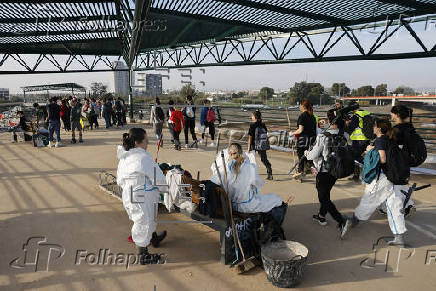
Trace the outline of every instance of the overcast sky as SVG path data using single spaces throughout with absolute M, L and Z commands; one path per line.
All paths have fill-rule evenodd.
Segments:
M 349 87 L 354 88 L 368 84 L 374 86 L 382 82 L 387 83 L 390 90 L 402 85 L 406 85 L 418 89 L 423 88 L 436 89 L 436 58 L 420 59 L 377 61 L 358 61 L 272 65 L 228 67 L 207 67 L 204 75 L 198 68 L 193 70 L 193 81 L 198 89 L 206 91 L 220 89 L 258 89 L 264 86 L 268 86 L 277 89 L 288 89 L 296 82 L 302 81 L 319 82 L 329 88 L 333 82 L 345 82 Z M 113 88 L 113 72 L 105 73 L 78 73 L 56 74 L 16 75 L 0 75 L 0 87 L 10 88 L 12 93 L 21 93 L 20 86 L 68 82 L 75 82 L 87 87 L 94 81 L 101 82 L 109 86 L 111 92 Z M 422 51 L 413 38 L 404 30 L 397 36 L 389 40 L 377 53 L 387 53 L 401 50 L 412 51 Z M 177 70 L 171 70 L 170 79 L 163 78 L 163 89 L 178 89 L 182 86 L 180 74 Z M 424 42 L 430 49 L 436 42 L 436 31 L 434 27 L 425 31 L 421 28 L 417 27 Z M 346 54 L 356 50 L 349 40 L 333 49 L 338 54 Z M 362 45 L 367 48 L 371 46 L 376 34 L 358 33 Z M 315 47 L 322 47 L 322 39 L 329 36 L 325 35 L 318 40 L 313 40 Z M 296 53 L 305 56 L 304 47 L 296 49 Z M 201 85 L 199 81 L 205 81 L 205 86 Z

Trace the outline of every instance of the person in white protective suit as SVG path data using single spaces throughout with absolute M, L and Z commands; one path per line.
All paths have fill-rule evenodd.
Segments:
M 381 169 L 379 177 L 374 179 L 370 184 L 366 184 L 364 195 L 362 197 L 358 206 L 355 210 L 353 217 L 351 218 L 352 226 L 356 226 L 361 220 L 368 220 L 372 214 L 382 202 L 386 202 L 387 214 L 391 231 L 395 235 L 394 239 L 388 242 L 389 245 L 405 246 L 403 235 L 407 230 L 405 224 L 404 214 L 401 211 L 403 207 L 404 195 L 395 190 L 395 186 L 387 178 L 385 174 L 386 154 L 387 146 L 389 139 L 392 135 L 392 128 L 391 124 L 388 120 L 378 119 L 374 124 L 374 133 L 377 137 L 374 142 L 374 145 L 368 145 L 366 152 L 367 153 L 372 150 L 376 150 L 380 156 L 379 168 Z
M 221 155 L 218 155 L 216 160 L 223 184 L 222 186 L 216 170 L 215 163 L 212 164 L 211 169 L 213 174 L 210 180 L 214 183 L 221 186 L 226 190 L 228 185 L 230 199 L 232 203 L 232 208 L 237 211 L 243 213 L 266 213 L 277 207 L 281 206 L 283 202 L 281 198 L 275 194 L 259 194 L 264 183 L 259 174 L 255 159 L 254 153 L 248 154 L 243 152 L 242 148 L 238 143 L 234 143 L 224 152 L 225 166 L 223 163 Z M 227 169 L 228 183 L 225 178 L 224 165 Z
M 119 161 L 117 172 L 117 183 L 122 189 L 122 201 L 130 220 L 134 221 L 131 231 L 132 238 L 138 249 L 138 253 L 141 264 L 157 263 L 160 259 L 160 255 L 156 254 L 149 254 L 147 248 L 150 243 L 157 248 L 166 235 L 166 230 L 159 235 L 155 232 L 157 224 L 157 205 L 159 201 L 160 194 L 160 190 L 165 191 L 164 187 L 161 189 L 153 185 L 167 185 L 164 176 L 157 163 L 155 163 L 151 155 L 146 151 L 148 144 L 148 140 L 145 129 L 139 128 L 131 128 L 129 132 L 123 134 L 123 146 L 118 146 L 117 153 Z

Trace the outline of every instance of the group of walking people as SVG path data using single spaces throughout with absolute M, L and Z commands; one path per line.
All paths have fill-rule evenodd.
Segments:
M 387 215 L 390 227 L 394 237 L 388 244 L 405 246 L 404 234 L 407 230 L 405 223 L 405 218 L 416 210 L 411 199 L 405 206 L 406 195 L 403 194 L 408 191 L 408 180 L 410 176 L 410 167 L 423 162 L 422 156 L 427 157 L 424 142 L 417 134 L 411 122 L 412 110 L 402 105 L 392 107 L 390 119 L 382 118 L 374 119 L 372 129 L 374 137 L 372 142 L 365 132 L 364 118 L 369 112 L 361 110 L 357 104 L 353 104 L 348 108 L 353 108 L 352 117 L 336 115 L 342 108 L 342 103 L 335 109 L 327 111 L 328 129 L 311 140 L 302 143 L 304 149 L 298 149 L 301 163 L 309 163 L 316 177 L 316 186 L 320 207 L 318 213 L 313 215 L 313 219 L 323 226 L 327 224 L 326 216 L 328 212 L 336 222 L 340 231 L 340 237 L 344 238 L 347 232 L 361 221 L 368 220 L 374 211 L 378 210 L 382 213 Z M 363 180 L 365 184 L 364 193 L 352 216 L 348 217 L 340 213 L 331 199 L 331 190 L 338 178 L 337 169 L 328 168 L 339 164 L 331 163 L 332 155 L 341 155 L 340 151 L 333 147 L 343 147 L 343 159 L 346 159 L 346 152 L 348 148 L 349 159 L 352 163 L 363 162 Z M 305 107 L 303 102 L 302 108 L 304 119 L 312 120 L 310 128 L 313 135 L 313 128 L 317 125 L 311 117 L 310 108 Z M 359 171 L 351 168 L 348 174 L 353 174 L 351 180 L 359 179 Z M 422 152 L 419 162 L 412 161 L 416 151 Z M 403 163 L 391 166 L 406 155 Z M 302 175 L 303 167 L 300 167 L 295 176 Z M 343 140 L 343 144 L 333 143 L 338 138 Z M 416 143 L 422 145 L 423 149 L 417 149 Z M 350 148 L 348 145 L 348 138 L 352 140 Z M 385 205 L 386 212 L 382 212 Z
M 180 140 L 180 135 L 183 129 L 184 131 L 185 143 L 185 148 L 198 148 L 198 144 L 205 144 L 205 135 L 206 129 L 208 129 L 211 140 L 208 146 L 212 147 L 215 146 L 215 123 L 217 120 L 217 114 L 219 122 L 219 111 L 215 108 L 211 106 L 210 100 L 204 99 L 200 114 L 201 140 L 198 141 L 195 130 L 196 122 L 196 112 L 197 107 L 194 105 L 192 96 L 187 96 L 185 102 L 185 106 L 181 107 L 175 105 L 173 100 L 169 101 L 167 106 L 162 106 L 159 98 L 156 98 L 151 110 L 150 119 L 150 123 L 152 123 L 155 135 L 161 147 L 163 144 L 163 134 L 162 130 L 166 120 L 171 136 L 171 141 L 174 145 L 175 149 L 180 151 L 182 148 Z M 191 133 L 193 143 L 189 144 L 189 133 Z M 166 113 L 163 111 L 165 107 Z

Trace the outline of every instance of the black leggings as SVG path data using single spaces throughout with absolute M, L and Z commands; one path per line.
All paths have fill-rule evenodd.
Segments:
M 267 169 L 267 172 L 270 173 L 271 173 L 271 164 L 268 159 L 267 157 L 266 150 L 259 150 L 261 151 L 256 151 L 259 155 L 261 158 L 262 163 L 264 164 Z
M 328 212 L 339 224 L 344 224 L 344 219 L 341 213 L 337 209 L 331 200 L 330 196 L 332 187 L 335 185 L 337 179 L 328 173 L 323 172 L 319 172 L 316 177 L 316 187 L 318 192 L 318 196 L 320 204 L 320 208 L 319 213 L 321 216 L 325 217 Z
M 169 123 L 168 126 L 169 124 L 169 130 L 171 135 L 172 135 L 174 142 L 175 146 L 180 146 L 180 142 L 179 138 L 181 131 L 175 131 L 175 127 L 173 123 Z
M 192 137 L 193 141 L 197 141 L 197 139 L 195 131 L 195 119 L 187 118 L 185 120 L 184 134 L 185 136 L 185 144 L 188 144 L 188 140 L 189 132 L 190 130 Z
M 310 137 L 300 136 L 297 143 L 297 154 L 299 159 L 298 166 L 298 172 L 302 173 L 304 170 L 305 165 L 309 162 L 305 156 L 304 157 L 304 153 L 307 149 L 308 151 L 310 147 L 314 142 L 316 137 Z
M 209 133 L 211 137 L 212 142 L 213 141 L 215 136 L 215 127 L 213 122 L 206 122 L 205 121 L 204 126 L 209 128 Z M 204 139 L 205 134 L 203 131 L 202 135 L 202 139 Z

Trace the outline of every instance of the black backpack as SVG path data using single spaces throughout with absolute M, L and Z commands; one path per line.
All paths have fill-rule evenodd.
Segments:
M 346 138 L 340 134 L 332 134 L 328 132 L 323 133 L 327 138 L 329 150 L 329 154 L 327 160 L 323 161 L 323 164 L 328 173 L 337 179 L 344 178 L 354 173 L 354 161 L 352 152 L 352 148 L 348 144 Z
M 373 117 L 369 114 L 370 115 L 365 115 L 363 118 L 363 124 L 362 131 L 366 138 L 370 140 L 374 139 L 375 137 L 373 130 L 374 132 L 374 123 L 375 121 Z
M 411 127 L 408 131 L 404 132 L 404 145 L 403 150 L 406 151 L 409 158 L 409 163 L 408 163 L 410 167 L 416 167 L 424 163 L 427 157 L 427 152 L 425 143 L 423 139 L 416 132 L 415 128 Z
M 386 155 L 386 165 L 385 172 L 387 179 L 395 185 L 407 185 L 409 181 L 410 177 L 409 156 L 407 151 L 402 150 L 394 140 L 390 139 L 387 146 Z
M 255 132 L 255 150 L 259 151 L 262 150 L 268 150 L 270 149 L 270 145 L 268 137 L 266 128 L 263 126 L 257 126 Z
M 162 122 L 163 121 L 165 120 L 165 116 L 164 112 L 160 106 L 157 106 L 155 109 L 156 116 L 158 120 Z

